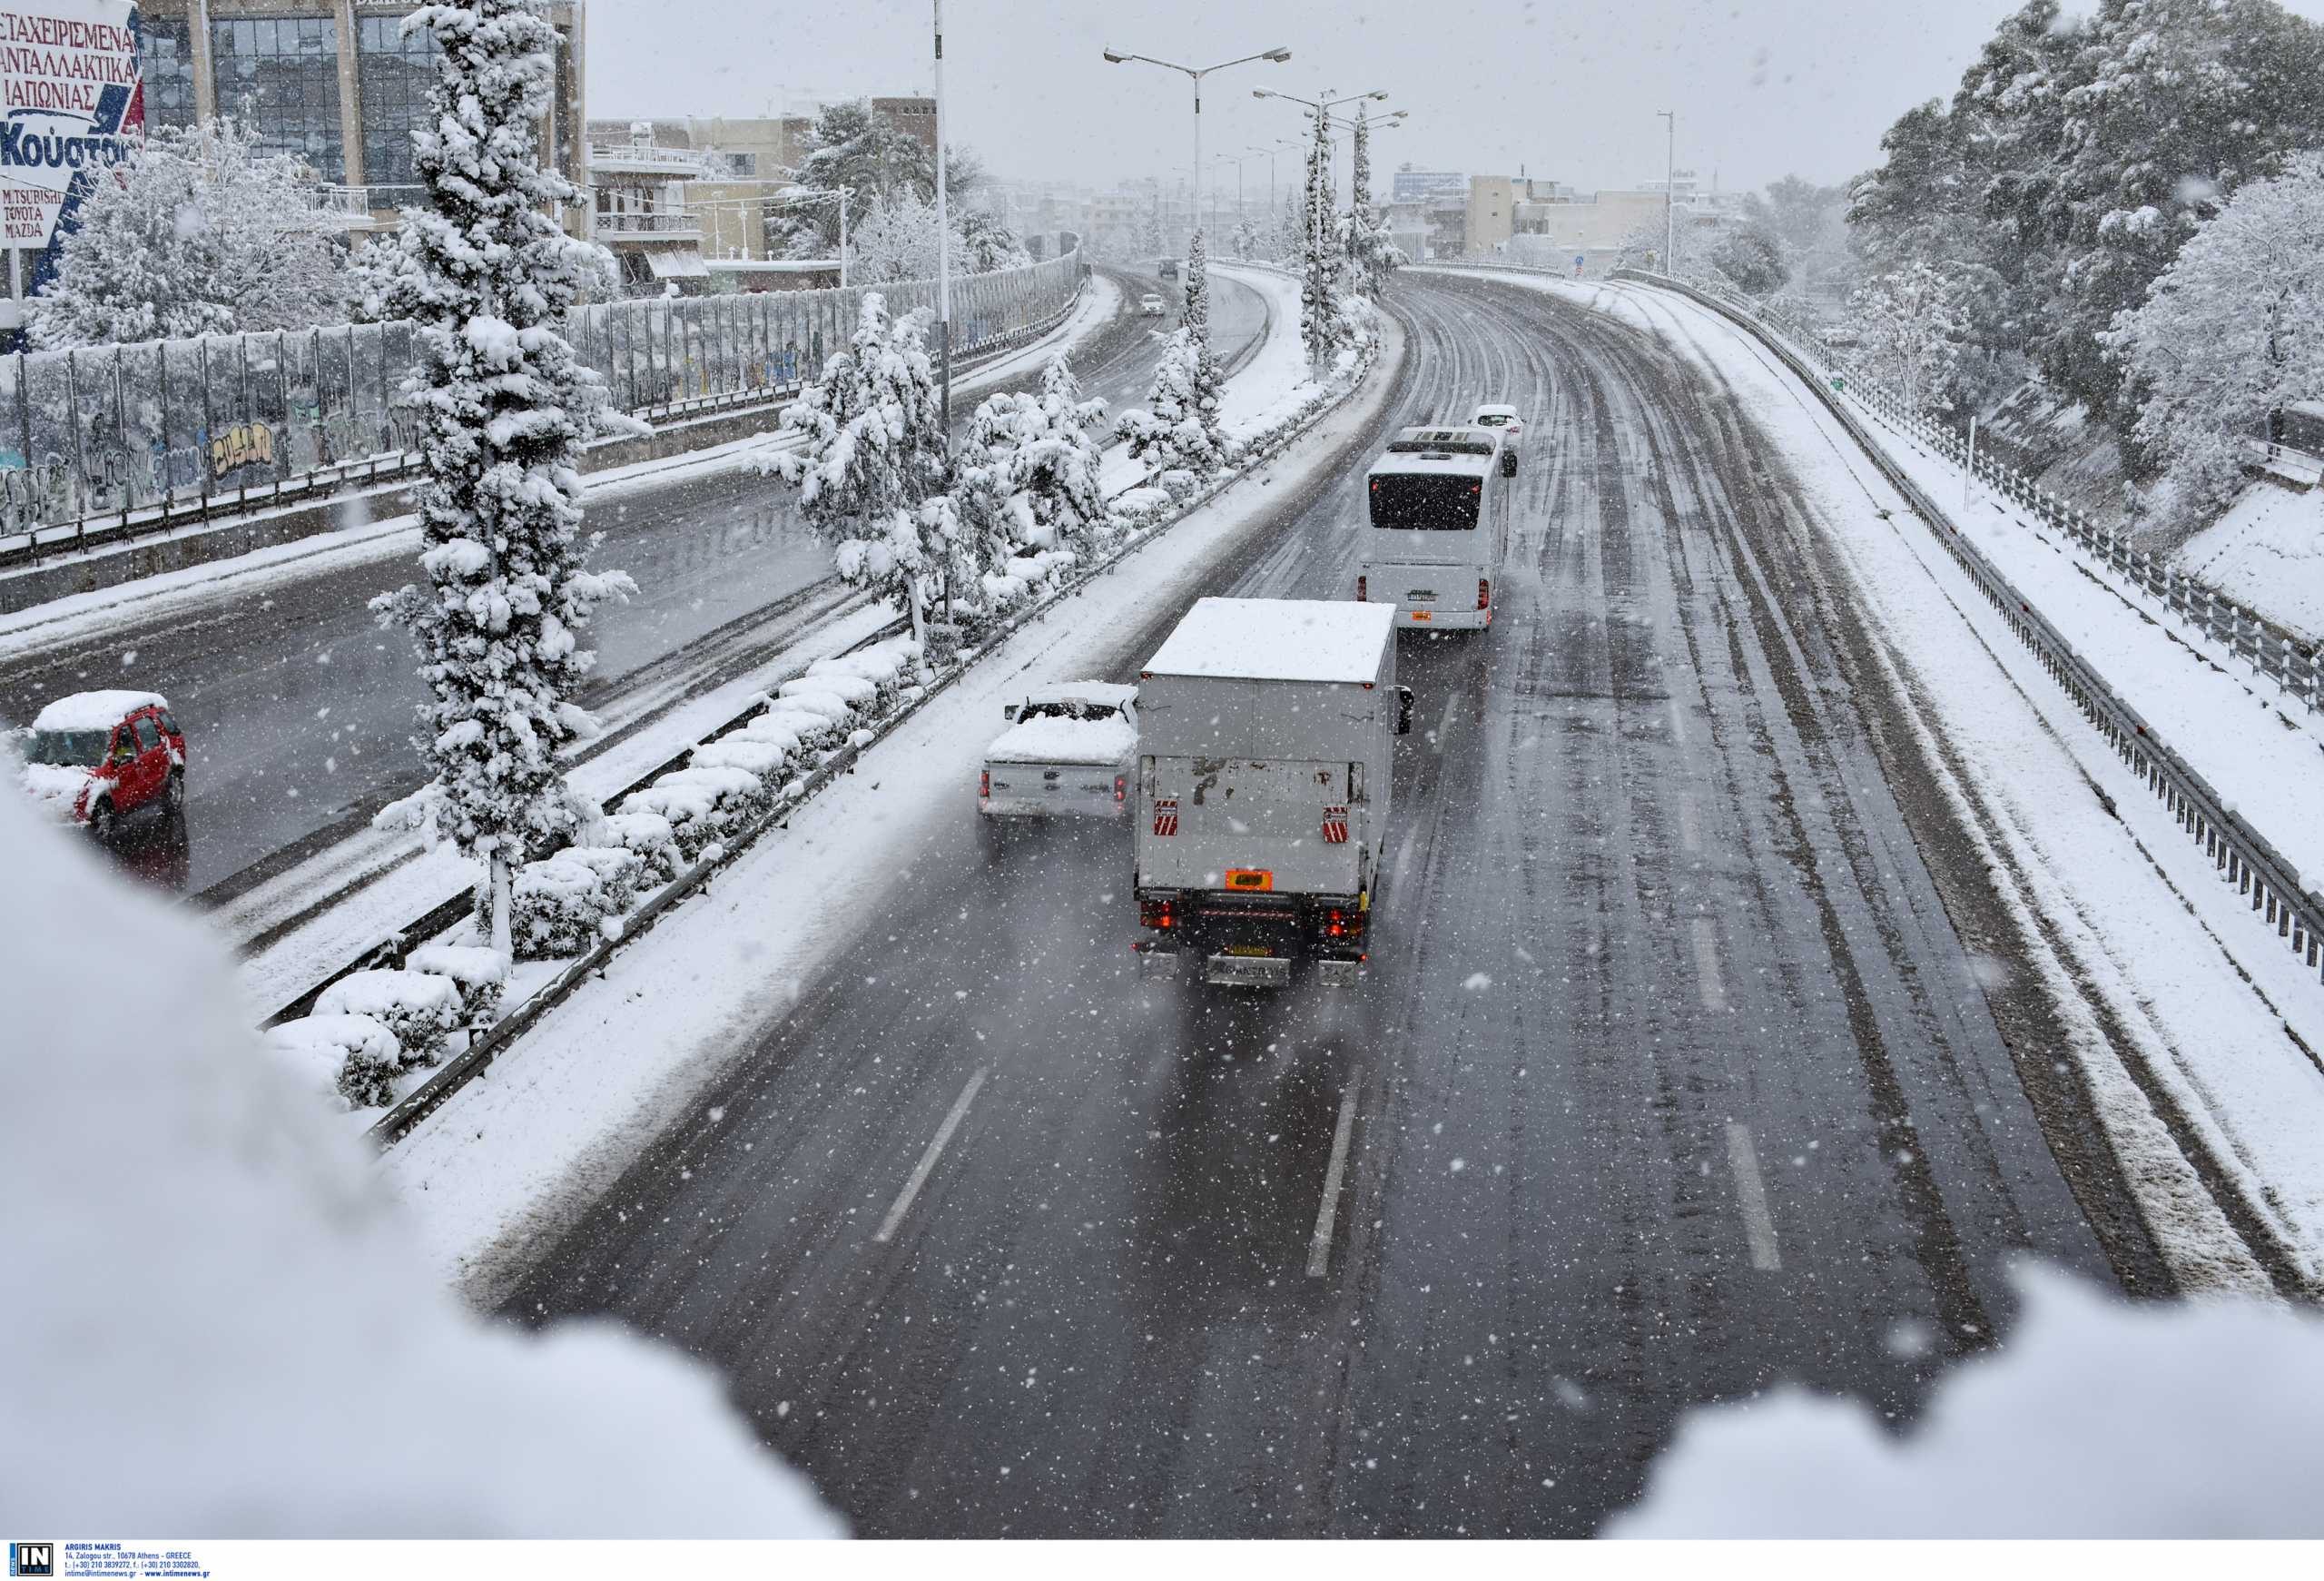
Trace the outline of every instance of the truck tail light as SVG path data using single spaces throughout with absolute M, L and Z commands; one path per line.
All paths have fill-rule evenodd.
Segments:
M 1322 931 L 1326 939 L 1357 941 L 1364 935 L 1366 918 L 1360 909 L 1331 907 L 1323 914 Z
M 990 769 L 980 772 L 980 799 L 989 799 L 990 795 Z
M 1140 921 L 1145 927 L 1159 930 L 1168 930 L 1174 927 L 1176 919 L 1173 902 L 1168 899 L 1149 899 L 1140 901 Z
M 1481 611 L 1490 610 L 1491 605 L 1490 582 L 1488 578 L 1480 578 L 1478 584 L 1477 608 Z
M 1114 799 L 1117 805 L 1126 803 L 1127 776 L 1118 774 L 1114 777 L 1113 786 Z
M 1368 576 L 1359 575 L 1355 586 L 1355 601 L 1367 601 Z

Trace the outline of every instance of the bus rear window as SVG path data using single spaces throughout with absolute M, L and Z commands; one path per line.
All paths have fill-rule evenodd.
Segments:
M 1370 518 L 1373 528 L 1406 530 L 1472 530 L 1478 525 L 1482 484 L 1474 478 L 1443 475 L 1387 475 L 1374 476 L 1370 481 Z

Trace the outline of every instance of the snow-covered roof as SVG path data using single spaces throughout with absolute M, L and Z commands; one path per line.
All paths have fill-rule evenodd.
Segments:
M 1367 475 L 1427 473 L 1483 476 L 1490 472 L 1502 439 L 1497 430 L 1464 424 L 1457 427 L 1411 428 L 1403 430 L 1368 470 Z
M 1290 600 L 1205 598 L 1196 603 L 1144 668 L 1145 675 L 1328 682 L 1371 682 L 1378 677 L 1383 649 L 1393 640 L 1393 605 L 1344 601 Z
M 53 701 L 43 709 L 34 722 L 33 729 L 49 731 L 110 729 L 130 713 L 147 707 L 167 707 L 165 699 L 153 692 L 122 689 L 101 689 L 74 694 Z
M 1080 701 L 1090 705 L 1120 707 L 1136 700 L 1136 686 L 1094 681 L 1069 681 L 1029 687 L 1023 695 L 1024 703 L 1033 705 Z
M 1475 408 L 1474 416 L 1480 418 L 1490 416 L 1504 416 L 1513 418 L 1519 416 L 1518 409 L 1514 405 L 1492 403 L 1479 405 Z

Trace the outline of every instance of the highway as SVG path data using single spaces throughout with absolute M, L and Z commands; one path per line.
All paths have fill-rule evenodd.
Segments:
M 958 817 L 899 852 L 891 901 L 715 1090 L 539 1261 L 503 1309 L 520 1323 L 607 1312 L 715 1364 L 755 1427 L 866 1536 L 1582 1536 L 1629 1497 L 1681 1410 L 1793 1380 L 1911 1413 L 1935 1369 L 1985 1345 L 2013 1317 L 2004 1268 L 2023 1251 L 2146 1294 L 2170 1286 L 2077 1091 L 2041 1052 L 2060 1034 L 2007 955 L 1996 903 L 1923 776 L 1857 611 L 1818 547 L 1817 505 L 1731 397 L 1650 339 L 1546 296 L 1471 280 L 1404 275 L 1389 298 L 1412 340 L 1387 415 L 1206 590 L 1251 596 L 1348 597 L 1361 532 L 1360 474 L 1385 429 L 1512 400 L 1530 420 L 1513 555 L 1490 634 L 1408 639 L 1399 659 L 1419 720 L 1399 746 L 1396 835 L 1363 989 L 1256 996 L 1137 979 L 1126 833 L 1057 829 L 988 859 L 965 782 Z M 1109 678 L 1130 680 L 1181 609 L 1122 632 Z
M 25 723 L 54 697 L 96 687 L 139 686 L 164 693 L 190 736 L 184 845 L 157 854 L 151 839 L 123 853 L 126 865 L 214 904 L 362 826 L 374 810 L 419 782 L 409 735 L 420 690 L 409 639 L 376 627 L 367 600 L 417 575 L 409 556 L 333 564 L 297 580 L 204 602 L 194 615 L 141 616 L 131 607 L 118 629 L 0 657 L 0 722 Z M 831 578 L 831 551 L 798 522 L 786 487 L 746 470 L 730 470 L 627 489 L 588 509 L 586 530 L 606 535 L 591 563 L 630 572 L 641 589 L 635 600 L 602 608 L 593 627 L 599 663 L 583 701 L 613 730 L 634 724 L 763 664 L 845 594 Z M 1118 320 L 1082 342 L 1076 363 L 1086 391 L 1116 410 L 1142 402 L 1161 345 L 1155 326 L 1176 327 L 1177 287 L 1150 275 L 1114 271 L 1124 298 Z M 1214 290 L 1213 336 L 1224 360 L 1265 332 L 1265 309 L 1258 293 L 1221 277 Z M 1166 321 L 1137 317 L 1137 297 L 1159 289 L 1173 306 Z

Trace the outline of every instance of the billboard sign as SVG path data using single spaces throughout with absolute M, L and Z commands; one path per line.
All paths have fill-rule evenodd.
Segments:
M 139 49 L 141 23 L 137 7 L 126 0 L 0 0 L 0 235 L 9 248 L 45 251 L 62 227 L 69 229 L 86 193 L 133 154 L 144 128 Z

